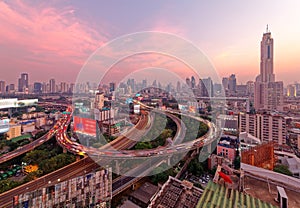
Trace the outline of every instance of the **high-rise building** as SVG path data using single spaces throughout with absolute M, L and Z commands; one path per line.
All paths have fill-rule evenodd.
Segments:
M 100 92 L 102 93 L 97 93 L 95 97 L 95 102 L 94 104 L 95 108 L 96 108 L 101 110 L 104 106 L 104 99 L 105 101 L 104 93 Z
M 200 80 L 201 86 L 201 95 L 205 97 L 213 97 L 214 93 L 213 88 L 213 82 L 211 78 L 209 77 L 207 78 L 205 78 Z
M 286 118 L 280 115 L 274 114 L 263 114 L 257 113 L 259 114 L 240 113 L 239 116 L 239 131 L 242 132 L 246 132 L 256 137 L 262 141 L 260 142 L 268 142 L 272 141 L 276 143 L 281 145 L 286 143 L 286 137 L 287 133 L 286 124 Z
M 229 81 L 228 77 L 223 77 L 222 80 L 222 84 L 225 92 L 228 91 L 229 87 Z
M 42 93 L 42 84 L 39 82 L 35 82 L 33 88 L 33 92 L 36 93 Z
M 236 78 L 234 74 L 231 74 L 228 80 L 228 87 L 230 95 L 234 95 L 236 92 L 236 84 L 237 86 L 236 82 Z
M 6 90 L 6 86 L 5 81 L 0 81 L 0 94 L 4 94 Z
M 9 87 L 8 92 L 10 93 L 14 93 L 15 91 L 15 85 L 14 84 L 10 84 Z
M 295 84 L 290 84 L 292 85 L 288 85 L 287 88 L 287 96 L 290 97 L 296 97 L 297 95 L 297 88 Z
M 115 84 L 116 83 L 112 82 L 110 83 L 109 84 L 109 92 L 111 92 L 115 91 Z
M 145 79 L 143 80 L 142 81 L 142 89 L 145 89 L 147 86 L 147 80 Z
M 256 78 L 254 96 L 254 105 L 256 109 L 278 110 L 282 110 L 283 104 L 283 82 L 279 81 L 280 82 L 275 82 L 275 75 L 273 72 L 273 39 L 270 32 L 267 26 L 267 31 L 263 35 L 261 43 L 261 51 L 260 70 L 260 74 Z
M 50 87 L 49 92 L 51 93 L 55 93 L 56 92 L 56 88 L 55 79 L 50 79 L 49 84 Z
M 176 89 L 177 92 L 181 92 L 181 84 L 178 80 L 177 82 Z
M 254 82 L 253 81 L 249 81 L 246 83 L 247 87 L 247 94 L 249 97 L 253 97 L 254 95 Z
M 191 78 L 191 87 L 193 90 L 196 86 L 196 81 L 193 75 Z
M 18 91 L 21 92 L 25 92 L 27 88 L 27 91 L 29 86 L 29 81 L 28 74 L 26 73 L 22 73 L 21 76 L 18 81 Z
M 188 87 L 189 88 L 193 87 L 192 86 L 190 78 L 186 78 L 186 84 Z
M 69 88 L 68 90 L 68 84 L 65 82 L 61 82 L 60 85 L 60 91 L 61 93 L 65 93 L 68 92 Z

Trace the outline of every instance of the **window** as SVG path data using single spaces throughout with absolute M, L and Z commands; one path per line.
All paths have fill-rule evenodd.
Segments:
M 267 50 L 268 55 L 267 58 L 270 59 L 270 51 L 271 53 L 270 49 L 270 45 L 268 45 L 267 48 L 268 52 Z

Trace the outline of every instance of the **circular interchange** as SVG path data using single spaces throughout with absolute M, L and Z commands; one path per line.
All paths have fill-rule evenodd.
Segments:
M 205 55 L 196 47 L 192 43 L 172 34 L 156 32 L 140 32 L 142 33 L 129 34 L 116 39 L 101 47 L 90 57 L 82 68 L 77 78 L 76 85 L 83 83 L 98 83 L 102 84 L 109 79 L 113 78 L 120 83 L 125 75 L 136 73 L 139 69 L 145 69 L 149 63 L 149 67 L 153 67 L 153 58 L 146 60 L 140 64 L 140 58 L 138 66 L 133 67 L 132 61 L 124 61 L 126 68 L 130 72 L 121 73 L 121 77 L 118 77 L 119 72 L 116 66 L 124 60 L 139 54 L 151 54 L 168 56 L 179 61 L 188 68 L 199 78 L 210 77 L 214 80 L 220 80 L 214 68 Z M 102 166 L 111 166 L 114 173 L 133 177 L 151 175 L 156 174 L 172 167 L 180 161 L 190 150 L 214 144 L 216 147 L 215 141 L 219 138 L 220 132 L 220 127 L 216 126 L 214 116 L 211 122 L 196 116 L 189 116 L 198 121 L 198 125 L 201 122 L 205 123 L 209 128 L 208 132 L 203 136 L 199 138 L 195 137 L 192 141 L 178 144 L 174 144 L 148 150 L 126 150 L 115 148 L 112 144 L 113 142 L 107 143 L 97 125 L 96 126 L 95 135 L 83 134 L 75 130 L 81 143 L 85 145 L 80 147 L 93 159 Z M 176 75 L 184 81 L 184 75 L 180 74 L 180 70 L 176 69 L 170 70 L 164 61 L 163 63 L 154 64 L 156 68 L 163 69 L 162 72 L 169 71 L 170 74 Z M 180 112 L 176 112 L 171 110 L 158 111 L 136 100 L 134 102 L 142 106 L 151 112 L 155 111 L 168 117 L 174 114 L 184 115 Z M 93 120 L 98 124 L 95 120 L 95 116 L 94 112 L 83 113 L 75 110 L 72 115 L 74 120 L 79 118 Z M 90 94 L 78 94 L 74 93 L 73 100 L 73 108 L 75 109 L 78 104 L 78 99 L 80 103 Z M 187 99 L 192 102 L 197 101 L 193 92 L 189 89 L 186 95 L 181 97 L 175 97 L 177 101 Z M 207 158 L 215 147 L 200 150 L 199 159 L 203 160 Z M 94 148 L 89 145 L 89 140 L 105 141 L 106 144 L 99 148 Z M 222 110 L 219 104 L 211 101 L 211 107 L 216 113 Z M 113 103 L 115 108 L 118 107 L 118 101 Z M 90 102 L 88 103 L 83 106 L 89 109 Z M 133 128 L 137 135 L 141 132 Z M 160 167 L 158 171 L 154 171 L 155 167 Z M 135 140 L 133 137 L 128 139 Z

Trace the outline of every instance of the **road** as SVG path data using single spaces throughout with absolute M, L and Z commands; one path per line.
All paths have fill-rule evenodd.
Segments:
M 52 129 L 47 132 L 49 133 L 47 133 L 38 139 L 13 151 L 3 155 L 0 158 L 0 164 L 10 160 L 14 158 L 32 150 L 41 145 L 49 140 L 55 135 L 58 130 L 58 127 L 61 126 L 62 119 L 59 119 Z
M 13 196 L 23 192 L 31 191 L 49 185 L 49 180 L 51 184 L 56 183 L 59 178 L 61 181 L 81 175 L 82 175 L 84 171 L 88 172 L 98 167 L 99 167 L 94 161 L 89 158 L 85 158 L 80 161 L 76 163 L 72 164 L 57 171 L 35 180 L 9 191 L 4 193 L 0 195 L 0 207 L 10 207 L 11 205 Z M 186 151 L 199 146 L 203 146 L 204 143 L 198 141 L 210 141 L 216 134 L 216 128 L 213 124 L 206 121 L 209 127 L 209 132 L 202 137 L 194 141 L 182 144 L 175 145 L 170 147 L 163 148 L 163 151 L 161 148 L 157 148 L 154 150 L 150 150 L 152 155 L 159 155 L 166 156 L 163 154 L 172 155 L 176 152 L 179 153 L 181 151 L 187 152 Z M 57 132 L 57 138 L 59 143 L 63 145 L 63 141 L 73 144 L 73 147 L 77 148 L 78 152 L 73 150 L 74 153 L 82 152 L 82 146 L 69 140 L 66 134 L 65 135 L 66 128 L 69 124 L 71 119 L 71 115 L 66 115 L 62 120 L 60 124 L 59 132 Z M 130 171 L 134 171 L 133 175 L 137 175 L 136 173 L 142 177 L 150 173 L 153 169 L 159 165 L 162 161 L 159 157 L 155 157 L 151 160 L 150 165 L 146 162 L 137 167 Z M 135 181 L 141 179 L 138 177 L 127 176 L 123 176 L 113 182 L 113 190 L 115 194 L 127 187 Z M 149 119 L 148 116 L 143 116 L 139 123 L 137 128 L 142 129 L 149 125 L 148 124 Z M 117 149 L 125 149 L 129 147 L 129 142 L 123 143 L 119 141 L 112 145 Z M 137 136 L 134 130 L 128 132 L 129 134 L 128 138 L 131 134 Z M 146 154 L 141 154 L 148 157 L 149 150 L 145 150 Z M 182 136 L 182 134 L 177 132 L 177 135 Z M 72 108 L 68 110 L 72 113 Z M 97 149 L 98 152 L 102 150 Z M 138 135 L 139 138 L 142 135 Z M 108 155 L 112 156 L 111 153 Z M 131 139 L 128 140 L 132 141 Z

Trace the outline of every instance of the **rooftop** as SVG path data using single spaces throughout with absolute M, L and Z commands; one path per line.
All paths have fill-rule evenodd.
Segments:
M 162 188 L 157 194 L 154 198 L 149 206 L 149 208 L 191 208 L 196 207 L 197 203 L 200 198 L 203 191 L 203 190 L 193 186 L 191 183 L 185 181 L 181 181 L 175 178 L 171 177 L 169 177 L 168 181 L 164 184 Z
M 251 178 L 253 177 L 246 176 L 244 181 L 245 185 L 245 189 L 247 193 L 253 197 L 258 198 L 271 204 L 275 206 L 279 206 L 279 204 L 274 200 L 277 196 L 277 188 L 275 184 L 269 183 L 268 185 L 267 181 L 258 180 L 255 178 Z M 288 207 L 291 208 L 299 208 L 300 200 L 299 195 L 300 197 L 300 193 L 289 189 L 285 189 L 286 194 L 288 198 Z
M 131 194 L 129 195 L 141 201 L 146 204 L 149 203 L 149 202 L 151 198 L 156 192 L 158 189 L 158 187 L 150 183 L 146 182 L 144 184 Z
M 260 199 L 255 198 L 250 195 L 244 194 L 235 190 L 226 188 L 225 186 L 222 186 L 211 181 L 210 181 L 206 187 L 196 207 L 198 208 L 215 207 L 228 207 L 246 207 L 248 208 L 267 207 L 271 208 L 276 207 L 269 203 L 261 201 Z

